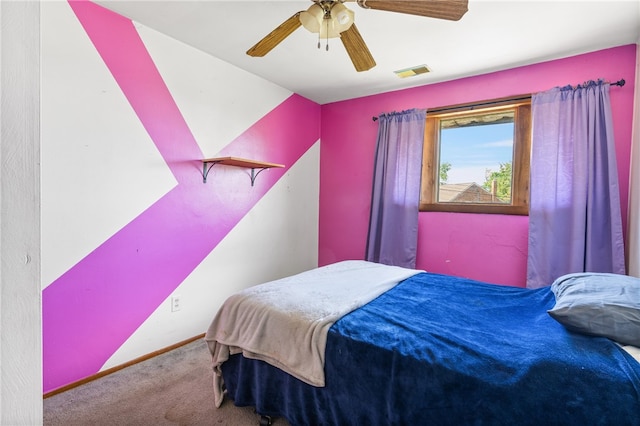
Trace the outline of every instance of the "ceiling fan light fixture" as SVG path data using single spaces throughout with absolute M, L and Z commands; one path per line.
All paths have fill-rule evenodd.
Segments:
M 300 22 L 304 28 L 313 33 L 319 33 L 321 39 L 334 38 L 339 37 L 340 33 L 344 32 L 350 28 L 354 21 L 354 12 L 344 6 L 342 3 L 336 2 L 326 12 L 323 7 L 316 3 L 312 5 L 305 11 L 300 12 L 299 18 Z

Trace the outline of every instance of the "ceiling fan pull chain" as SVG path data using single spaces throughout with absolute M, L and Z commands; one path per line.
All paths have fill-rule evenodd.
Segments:
M 325 49 L 328 53 L 329 47 L 329 23 L 331 19 L 331 17 L 329 14 L 327 18 L 326 16 L 324 20 L 326 23 L 326 47 Z

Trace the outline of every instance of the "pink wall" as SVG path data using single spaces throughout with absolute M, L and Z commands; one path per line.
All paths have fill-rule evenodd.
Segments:
M 322 106 L 320 200 L 319 265 L 346 259 L 362 259 L 364 255 L 369 215 L 371 184 L 377 125 L 371 118 L 381 113 L 416 108 L 429 108 L 537 92 L 560 86 L 601 78 L 608 81 L 627 80 L 625 87 L 611 87 L 611 98 L 614 120 L 624 227 L 626 219 L 634 92 L 636 45 L 628 45 L 563 59 L 541 63 L 484 75 L 334 103 Z M 526 277 L 528 217 L 522 216 L 439 213 L 420 213 L 417 267 L 434 272 L 446 273 L 501 284 L 524 286 Z

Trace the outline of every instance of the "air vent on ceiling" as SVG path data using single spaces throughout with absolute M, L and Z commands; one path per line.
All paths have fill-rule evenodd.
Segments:
M 413 67 L 409 68 L 395 71 L 394 72 L 398 77 L 403 78 L 412 77 L 421 74 L 429 73 L 431 70 L 425 65 L 420 65 Z

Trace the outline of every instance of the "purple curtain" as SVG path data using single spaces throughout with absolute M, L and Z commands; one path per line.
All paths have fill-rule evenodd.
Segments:
M 414 109 L 397 113 L 379 115 L 379 126 L 375 159 L 371 210 L 366 252 L 366 260 L 390 265 L 415 268 L 416 258 L 419 202 L 421 177 L 422 151 L 426 111 Z
M 591 81 L 575 88 L 570 87 L 556 88 L 532 96 L 532 109 L 533 121 L 532 140 L 527 287 L 536 288 L 550 285 L 558 277 L 568 273 L 593 272 L 625 273 L 624 251 L 617 170 L 608 83 Z

